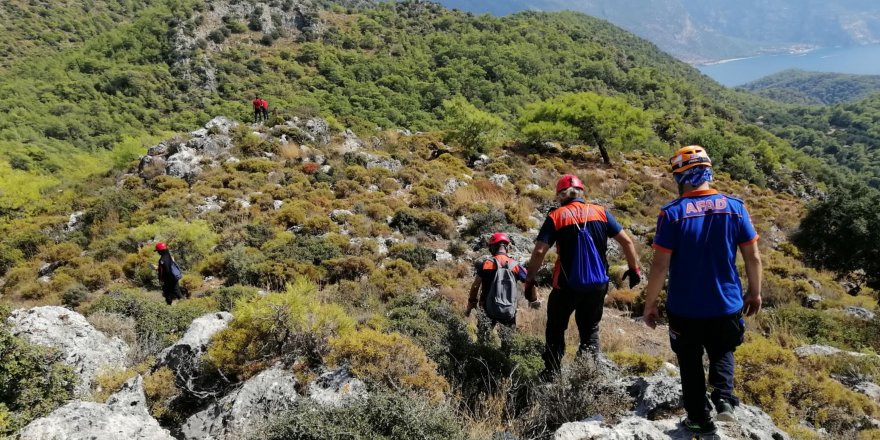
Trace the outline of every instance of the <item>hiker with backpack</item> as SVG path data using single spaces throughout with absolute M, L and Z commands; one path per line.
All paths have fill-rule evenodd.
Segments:
M 659 318 L 658 297 L 668 274 L 666 310 L 669 324 L 670 345 L 677 357 L 681 376 L 683 403 L 688 416 L 682 425 L 696 434 L 713 434 L 716 430 L 706 389 L 703 356 L 705 351 L 709 360 L 708 380 L 712 388 L 711 399 L 718 421 L 735 421 L 734 409 L 740 402 L 734 394 L 734 352 L 743 341 L 745 330 L 743 315 L 750 316 L 759 313 L 761 306 L 762 263 L 757 243 L 758 236 L 743 201 L 720 193 L 709 186 L 713 178 L 711 161 L 703 146 L 689 146 L 680 149 L 670 160 L 671 170 L 678 187 L 680 197 L 661 208 L 653 244 L 655 251 L 646 293 L 644 323 L 655 329 Z M 737 251 L 742 251 L 748 283 L 748 291 L 744 298 L 736 261 Z
M 477 318 L 478 324 L 478 342 L 488 345 L 491 340 L 491 331 L 499 323 L 499 335 L 502 345 L 502 350 L 508 349 L 516 324 L 516 319 L 518 294 L 517 281 L 524 281 L 529 273 L 519 262 L 508 256 L 508 247 L 511 242 L 508 236 L 501 231 L 491 235 L 488 241 L 491 257 L 482 259 L 475 264 L 476 277 L 471 287 L 466 316 L 470 316 L 471 312 L 479 306 Z M 533 290 L 531 296 L 525 295 L 532 308 L 539 308 L 541 304 Z
M 167 304 L 171 306 L 173 299 L 182 299 L 183 297 L 179 283 L 182 277 L 182 272 L 180 268 L 174 260 L 165 242 L 158 242 L 155 247 L 156 252 L 161 256 L 156 267 L 158 278 L 162 285 L 163 296 Z
M 528 270 L 525 294 L 535 296 L 535 277 L 551 247 L 556 244 L 558 257 L 553 271 L 552 288 L 547 305 L 546 344 L 543 356 L 545 367 L 540 377 L 545 380 L 552 380 L 560 370 L 565 348 L 564 336 L 573 312 L 580 336 L 578 355 L 590 354 L 598 359 L 600 355 L 599 338 L 599 324 L 603 315 L 604 301 L 609 286 L 608 265 L 606 256 L 608 239 L 613 238 L 619 243 L 626 258 L 629 269 L 623 274 L 631 289 L 641 282 L 641 272 L 634 244 L 610 212 L 601 206 L 587 203 L 584 198 L 585 187 L 582 181 L 574 175 L 564 175 L 559 180 L 556 187 L 557 200 L 560 206 L 549 213 L 537 237 Z

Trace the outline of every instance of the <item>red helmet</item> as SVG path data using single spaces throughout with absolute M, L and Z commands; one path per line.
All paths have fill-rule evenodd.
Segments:
M 155 250 L 158 251 L 163 251 L 168 249 L 166 243 L 162 242 L 158 242 L 155 247 Z
M 581 189 L 583 190 L 585 188 L 583 182 L 576 176 L 569 174 L 563 176 L 558 180 L 556 188 L 556 192 L 558 193 L 572 187 Z
M 495 245 L 501 243 L 511 244 L 511 241 L 505 233 L 501 232 L 496 232 L 489 238 L 488 243 L 490 245 Z

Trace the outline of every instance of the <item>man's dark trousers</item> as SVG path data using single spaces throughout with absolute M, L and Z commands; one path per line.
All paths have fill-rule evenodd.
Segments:
M 708 381 L 713 388 L 711 399 L 716 405 L 719 400 L 724 399 L 734 406 L 739 405 L 739 400 L 734 394 L 734 350 L 743 342 L 744 326 L 740 312 L 732 315 L 708 319 L 690 319 L 669 315 L 670 337 L 671 348 L 677 355 L 681 375 L 683 402 L 689 419 L 696 422 L 709 421 L 711 409 L 706 394 L 706 379 L 703 367 L 703 352 L 707 353 L 709 360 L 709 370 Z
M 549 296 L 547 305 L 546 346 L 543 356 L 546 371 L 554 373 L 560 371 L 561 361 L 565 351 L 565 332 L 568 327 L 570 315 L 574 312 L 580 338 L 580 349 L 595 353 L 599 352 L 599 324 L 602 318 L 604 305 L 604 300 L 608 290 L 608 284 L 604 283 L 593 288 L 580 291 L 565 289 L 553 289 Z

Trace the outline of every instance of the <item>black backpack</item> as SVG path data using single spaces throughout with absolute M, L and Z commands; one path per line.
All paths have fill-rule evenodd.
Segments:
M 518 292 L 516 277 L 509 265 L 514 261 L 508 261 L 502 265 L 496 258 L 492 258 L 496 266 L 494 278 L 485 297 L 485 311 L 488 317 L 499 322 L 509 322 L 515 319 L 517 310 L 516 307 Z

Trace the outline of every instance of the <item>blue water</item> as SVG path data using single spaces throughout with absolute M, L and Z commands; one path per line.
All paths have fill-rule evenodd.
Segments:
M 696 66 L 700 71 L 727 86 L 735 86 L 744 84 L 786 69 L 796 68 L 801 70 L 857 74 L 867 74 L 880 75 L 880 45 L 871 45 L 867 46 L 819 49 L 803 54 L 791 54 L 767 55 L 715 64 Z

